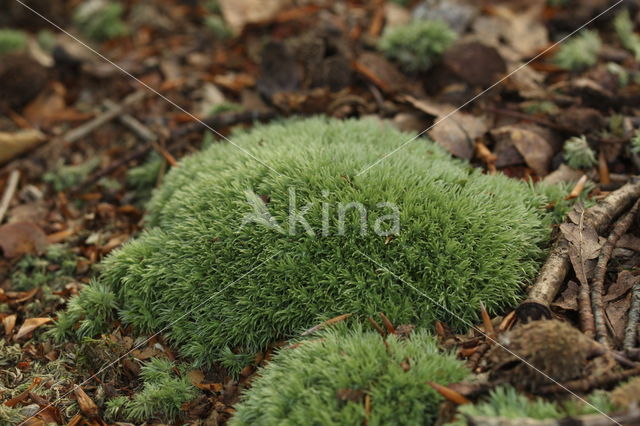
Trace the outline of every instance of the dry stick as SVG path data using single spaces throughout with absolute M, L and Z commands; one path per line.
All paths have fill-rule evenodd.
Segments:
M 581 329 L 585 335 L 591 338 L 595 338 L 595 324 L 594 315 L 592 311 L 590 294 L 589 293 L 589 286 L 580 283 L 579 288 L 578 301 L 579 313 Z
M 628 316 L 628 321 L 625 330 L 625 334 L 623 346 L 624 350 L 627 351 L 633 349 L 636 344 L 638 324 L 640 317 L 640 282 L 638 282 L 633 285 L 632 292 L 633 297 L 630 310 Z
M 118 116 L 118 120 L 141 139 L 146 142 L 150 143 L 153 148 L 161 155 L 162 155 L 169 164 L 173 167 L 177 166 L 177 162 L 173 156 L 163 147 L 158 142 L 158 138 L 156 134 L 130 114 L 125 113 Z M 114 109 L 118 107 L 118 105 L 110 100 L 105 100 L 104 105 L 109 109 Z
M 260 112 L 246 111 L 235 113 L 226 113 L 206 118 L 203 122 L 213 128 L 222 128 L 241 123 L 256 121 L 265 121 L 274 118 L 277 114 L 273 111 Z M 154 147 L 149 142 L 125 157 L 112 163 L 108 166 L 92 175 L 88 179 L 72 190 L 75 193 L 81 192 L 90 187 L 104 177 L 107 176 L 119 168 L 143 157 Z M 184 125 L 174 130 L 169 137 L 170 142 L 166 149 L 169 151 L 179 149 L 189 141 L 184 137 L 191 133 L 203 130 L 206 127 L 200 122 L 195 122 Z
M 568 242 L 564 236 L 559 235 L 546 262 L 542 267 L 536 282 L 530 288 L 527 299 L 517 307 L 518 319 L 525 322 L 531 319 L 551 318 L 550 304 L 554 299 L 562 285 L 570 268 L 570 263 L 568 253 Z M 606 229 L 608 225 L 640 197 L 640 181 L 634 180 L 608 195 L 603 201 L 585 211 L 585 222 L 593 226 L 599 234 Z
M 607 330 L 605 322 L 605 313 L 603 300 L 604 286 L 604 281 L 608 263 L 611 257 L 613 251 L 619 239 L 625 234 L 636 217 L 640 204 L 640 199 L 633 206 L 614 226 L 601 251 L 594 273 L 594 277 L 591 286 L 591 299 L 595 322 L 597 340 L 605 346 L 609 346 Z
M 139 90 L 125 97 L 125 99 L 119 104 L 99 115 L 93 119 L 71 130 L 64 135 L 62 139 L 68 143 L 73 143 L 87 136 L 100 127 L 124 113 L 128 107 L 142 100 L 147 95 L 146 91 Z
M 1 201 L 0 202 L 0 224 L 1 224 L 8 209 L 10 203 L 14 195 L 18 185 L 20 174 L 19 170 L 12 170 L 9 176 L 5 190 Z

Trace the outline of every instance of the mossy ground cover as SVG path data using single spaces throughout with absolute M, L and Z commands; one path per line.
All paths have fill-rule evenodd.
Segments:
M 454 160 L 430 142 L 416 141 L 359 177 L 357 173 L 411 137 L 373 121 L 312 119 L 274 123 L 234 137 L 235 142 L 260 162 L 233 146 L 220 144 L 187 158 L 169 174 L 150 202 L 147 231 L 105 260 L 99 282 L 70 304 L 73 308 L 59 317 L 59 335 L 71 330 L 75 322 L 81 320 L 80 334 L 95 334 L 109 325 L 114 305 L 119 318 L 142 333 L 161 330 L 185 355 L 205 365 L 224 358 L 229 351 L 252 354 L 279 339 L 291 337 L 324 319 L 348 312 L 361 317 L 385 311 L 393 322 L 429 325 L 438 318 L 463 331 L 476 318 L 480 300 L 494 313 L 517 303 L 528 280 L 535 274 L 549 230 L 544 198 L 527 185 L 501 176 L 488 176 Z M 392 211 L 378 203 L 393 203 L 399 213 L 399 231 L 396 236 L 374 233 L 375 222 Z M 256 199 L 281 229 L 246 221 L 247 214 L 255 213 Z M 362 232 L 361 213 L 356 209 L 347 210 L 340 225 L 336 206 L 356 202 L 367 208 L 367 232 Z M 290 223 L 290 204 L 295 202 L 298 213 L 308 206 L 304 216 L 310 227 Z M 403 278 L 430 297 L 422 297 L 388 271 Z M 389 268 L 387 272 L 365 259 L 363 253 Z M 327 204 L 329 221 L 323 221 Z
M 407 340 L 389 336 L 385 344 L 381 336 L 374 331 L 364 332 L 359 327 L 347 332 L 343 327 L 324 332 L 312 339 L 281 350 L 261 372 L 237 408 L 237 412 L 231 420 L 230 425 L 303 425 L 312 424 L 335 425 L 352 425 L 366 423 L 370 425 L 399 424 L 431 424 L 435 422 L 442 397 L 428 385 L 429 380 L 443 385 L 462 380 L 470 373 L 452 354 L 440 353 L 434 338 L 422 330 L 412 333 Z

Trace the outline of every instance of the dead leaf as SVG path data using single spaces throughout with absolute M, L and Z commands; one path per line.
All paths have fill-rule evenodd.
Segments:
M 82 413 L 91 419 L 96 419 L 99 415 L 99 409 L 95 403 L 84 391 L 80 386 L 75 386 L 74 391 L 79 407 Z
M 560 230 L 569 243 L 569 256 L 577 277 L 581 285 L 588 286 L 598 256 L 600 252 L 601 246 L 598 235 L 594 227 L 584 221 L 584 209 L 581 205 L 568 214 L 573 223 L 568 222 L 561 225 Z
M 11 335 L 15 326 L 17 315 L 15 314 L 11 314 L 4 318 L 2 321 L 4 329 L 6 335 Z
M 286 6 L 292 2 L 289 0 L 219 0 L 219 4 L 223 15 L 226 21 L 229 25 L 236 33 L 240 33 L 247 24 L 254 23 L 261 23 L 270 21 Z
M 629 295 L 628 297 L 612 302 L 608 303 L 605 310 L 609 325 L 615 341 L 621 342 L 624 338 L 625 329 L 627 321 L 629 306 L 630 306 Z
M 13 408 L 19 403 L 23 401 L 28 397 L 30 392 L 39 384 L 41 383 L 42 379 L 41 377 L 35 377 L 29 387 L 25 390 L 15 397 L 11 399 L 4 402 L 5 406 Z
M 20 256 L 24 254 L 42 253 L 47 245 L 47 241 L 46 236 L 40 227 L 32 223 L 26 222 L 18 222 L 4 225 L 0 227 L 0 248 L 2 249 L 4 257 L 8 258 L 12 258 Z
M 495 48 L 486 45 L 477 41 L 470 41 L 457 43 L 446 51 L 442 59 L 443 64 L 461 79 L 471 85 L 478 86 L 487 87 L 495 83 L 506 72 L 506 63 Z M 473 67 L 468 65 L 473 63 Z
M 552 304 L 553 307 L 561 308 L 561 309 L 569 311 L 578 311 L 578 302 L 579 286 L 575 281 L 569 280 L 567 286 L 567 287 L 561 294 Z
M 626 248 L 640 253 L 640 238 L 637 237 L 631 234 L 624 234 L 618 241 L 616 247 L 621 248 Z
M 46 140 L 46 136 L 40 131 L 36 129 L 28 129 L 10 133 L 4 132 L 0 132 L 0 165 L 12 159 L 27 151 Z
M 511 144 L 523 158 L 527 165 L 533 169 L 538 175 L 542 177 L 548 174 L 552 158 L 554 154 L 553 149 L 549 142 L 536 132 L 519 125 L 507 125 L 491 131 L 491 135 L 495 140 L 507 145 Z
M 357 59 L 354 64 L 355 70 L 378 87 L 385 93 L 397 93 L 401 91 L 409 85 L 408 81 L 405 77 L 394 65 L 379 54 L 371 52 L 363 52 Z
M 475 117 L 467 113 L 459 111 L 453 106 L 445 104 L 440 104 L 424 99 L 418 99 L 412 96 L 401 96 L 400 100 L 406 101 L 419 110 L 436 117 L 433 128 L 428 133 L 433 140 L 452 154 L 452 155 L 469 160 L 472 158 L 475 148 L 475 139 L 483 135 L 488 130 L 488 126 L 484 118 Z
M 624 270 L 618 274 L 616 282 L 610 285 L 604 298 L 604 302 L 610 302 L 614 300 L 618 299 L 623 296 L 638 282 L 640 282 L 640 277 L 633 275 L 630 271 Z
M 27 335 L 33 331 L 37 328 L 52 321 L 52 319 L 48 317 L 44 317 L 40 318 L 30 318 L 25 321 L 20 328 L 14 339 L 17 340 Z

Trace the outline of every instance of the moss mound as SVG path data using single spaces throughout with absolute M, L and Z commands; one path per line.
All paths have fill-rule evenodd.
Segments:
M 348 332 L 333 330 L 327 331 L 314 340 L 304 342 L 297 347 L 282 349 L 262 371 L 237 407 L 237 412 L 230 422 L 231 425 L 295 425 L 318 424 L 329 425 L 434 424 L 437 417 L 439 403 L 444 399 L 426 383 L 432 381 L 444 385 L 464 379 L 469 373 L 462 362 L 456 360 L 454 355 L 438 353 L 434 338 L 421 331 L 414 332 L 408 339 L 387 338 L 388 349 L 379 334 L 356 329 Z M 370 406 L 370 413 L 366 414 L 365 404 Z
M 432 143 L 417 140 L 358 177 L 357 173 L 412 137 L 374 121 L 311 119 L 274 123 L 234 137 L 233 141 L 262 163 L 231 145 L 219 144 L 183 160 L 180 167 L 171 171 L 150 202 L 149 229 L 105 260 L 100 283 L 116 295 L 120 319 L 144 332 L 168 328 L 165 334 L 188 356 L 206 364 L 219 359 L 225 351 L 252 353 L 281 338 L 289 338 L 325 319 L 347 312 L 362 316 L 385 312 L 394 323 L 430 324 L 438 317 L 460 330 L 467 327 L 464 321 L 476 320 L 480 300 L 494 313 L 517 302 L 527 281 L 535 274 L 548 229 L 543 200 L 529 186 L 501 176 L 487 176 L 453 159 Z M 107 299 L 103 295 L 72 303 L 74 310 L 61 316 L 59 333 L 81 319 L 80 333 L 94 333 L 110 321 L 90 300 Z M 357 208 L 351 208 L 341 217 L 338 206 L 356 202 L 367 209 L 365 218 Z M 397 279 L 396 274 L 430 297 L 424 297 Z M 396 205 L 399 229 L 388 218 L 394 211 Z M 367 260 L 363 253 L 386 267 L 388 271 Z

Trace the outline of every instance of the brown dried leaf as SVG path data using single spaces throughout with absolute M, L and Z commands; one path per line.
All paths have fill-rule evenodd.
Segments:
M 569 243 L 569 256 L 577 277 L 582 285 L 588 286 L 588 282 L 595 267 L 596 260 L 600 252 L 601 246 L 596 229 L 584 221 L 584 209 L 579 205 L 578 210 L 574 210 L 569 214 L 569 218 L 575 223 L 564 223 L 559 227 L 562 233 Z
M 45 234 L 40 227 L 32 223 L 25 222 L 7 224 L 0 227 L 0 247 L 3 251 L 4 257 L 11 258 L 17 257 L 24 254 L 41 253 L 44 251 L 47 245 L 47 239 Z
M 99 414 L 99 409 L 95 403 L 84 391 L 79 385 L 74 388 L 74 393 L 77 399 L 78 404 L 81 412 L 91 419 L 97 418 Z
M 495 48 L 483 44 L 477 41 L 470 41 L 457 43 L 446 51 L 442 59 L 445 66 L 464 81 L 472 85 L 486 87 L 491 85 L 497 81 L 506 71 L 506 63 Z M 473 63 L 473 67 L 468 65 Z
M 630 271 L 624 270 L 618 274 L 616 282 L 610 285 L 608 289 L 606 294 L 603 299 L 605 303 L 618 299 L 623 296 L 639 281 L 640 281 L 640 277 L 633 275 Z
M 551 164 L 551 160 L 554 154 L 553 149 L 549 142 L 539 134 L 531 130 L 518 125 L 508 125 L 491 131 L 491 135 L 495 140 L 507 145 L 512 145 L 524 159 L 527 165 L 533 169 L 538 175 L 542 177 L 547 175 Z
M 623 341 L 624 337 L 630 303 L 629 296 L 627 297 L 607 304 L 605 311 L 609 326 L 614 338 L 618 342 Z
M 242 31 L 246 24 L 253 23 L 264 23 L 273 19 L 283 8 L 291 3 L 290 0 L 220 0 L 219 3 L 223 16 L 231 28 L 238 33 Z
M 578 311 L 578 301 L 579 287 L 577 283 L 571 280 L 567 283 L 567 287 L 561 294 L 552 304 L 553 307 L 562 308 L 560 309 L 571 311 Z
M 400 99 L 409 103 L 419 110 L 436 117 L 433 128 L 428 133 L 433 140 L 455 156 L 469 160 L 473 157 L 475 146 L 475 139 L 483 135 L 488 130 L 488 126 L 484 118 L 478 117 L 459 111 L 453 106 L 445 104 L 438 104 L 425 99 L 418 99 L 411 96 L 404 96 Z
M 4 318 L 2 321 L 4 329 L 6 335 L 10 335 L 13 331 L 16 322 L 17 316 L 16 314 L 11 314 Z
M 52 321 L 52 319 L 47 317 L 43 317 L 41 318 L 29 318 L 23 323 L 15 337 L 16 340 L 20 339 L 33 331 L 37 328 Z

